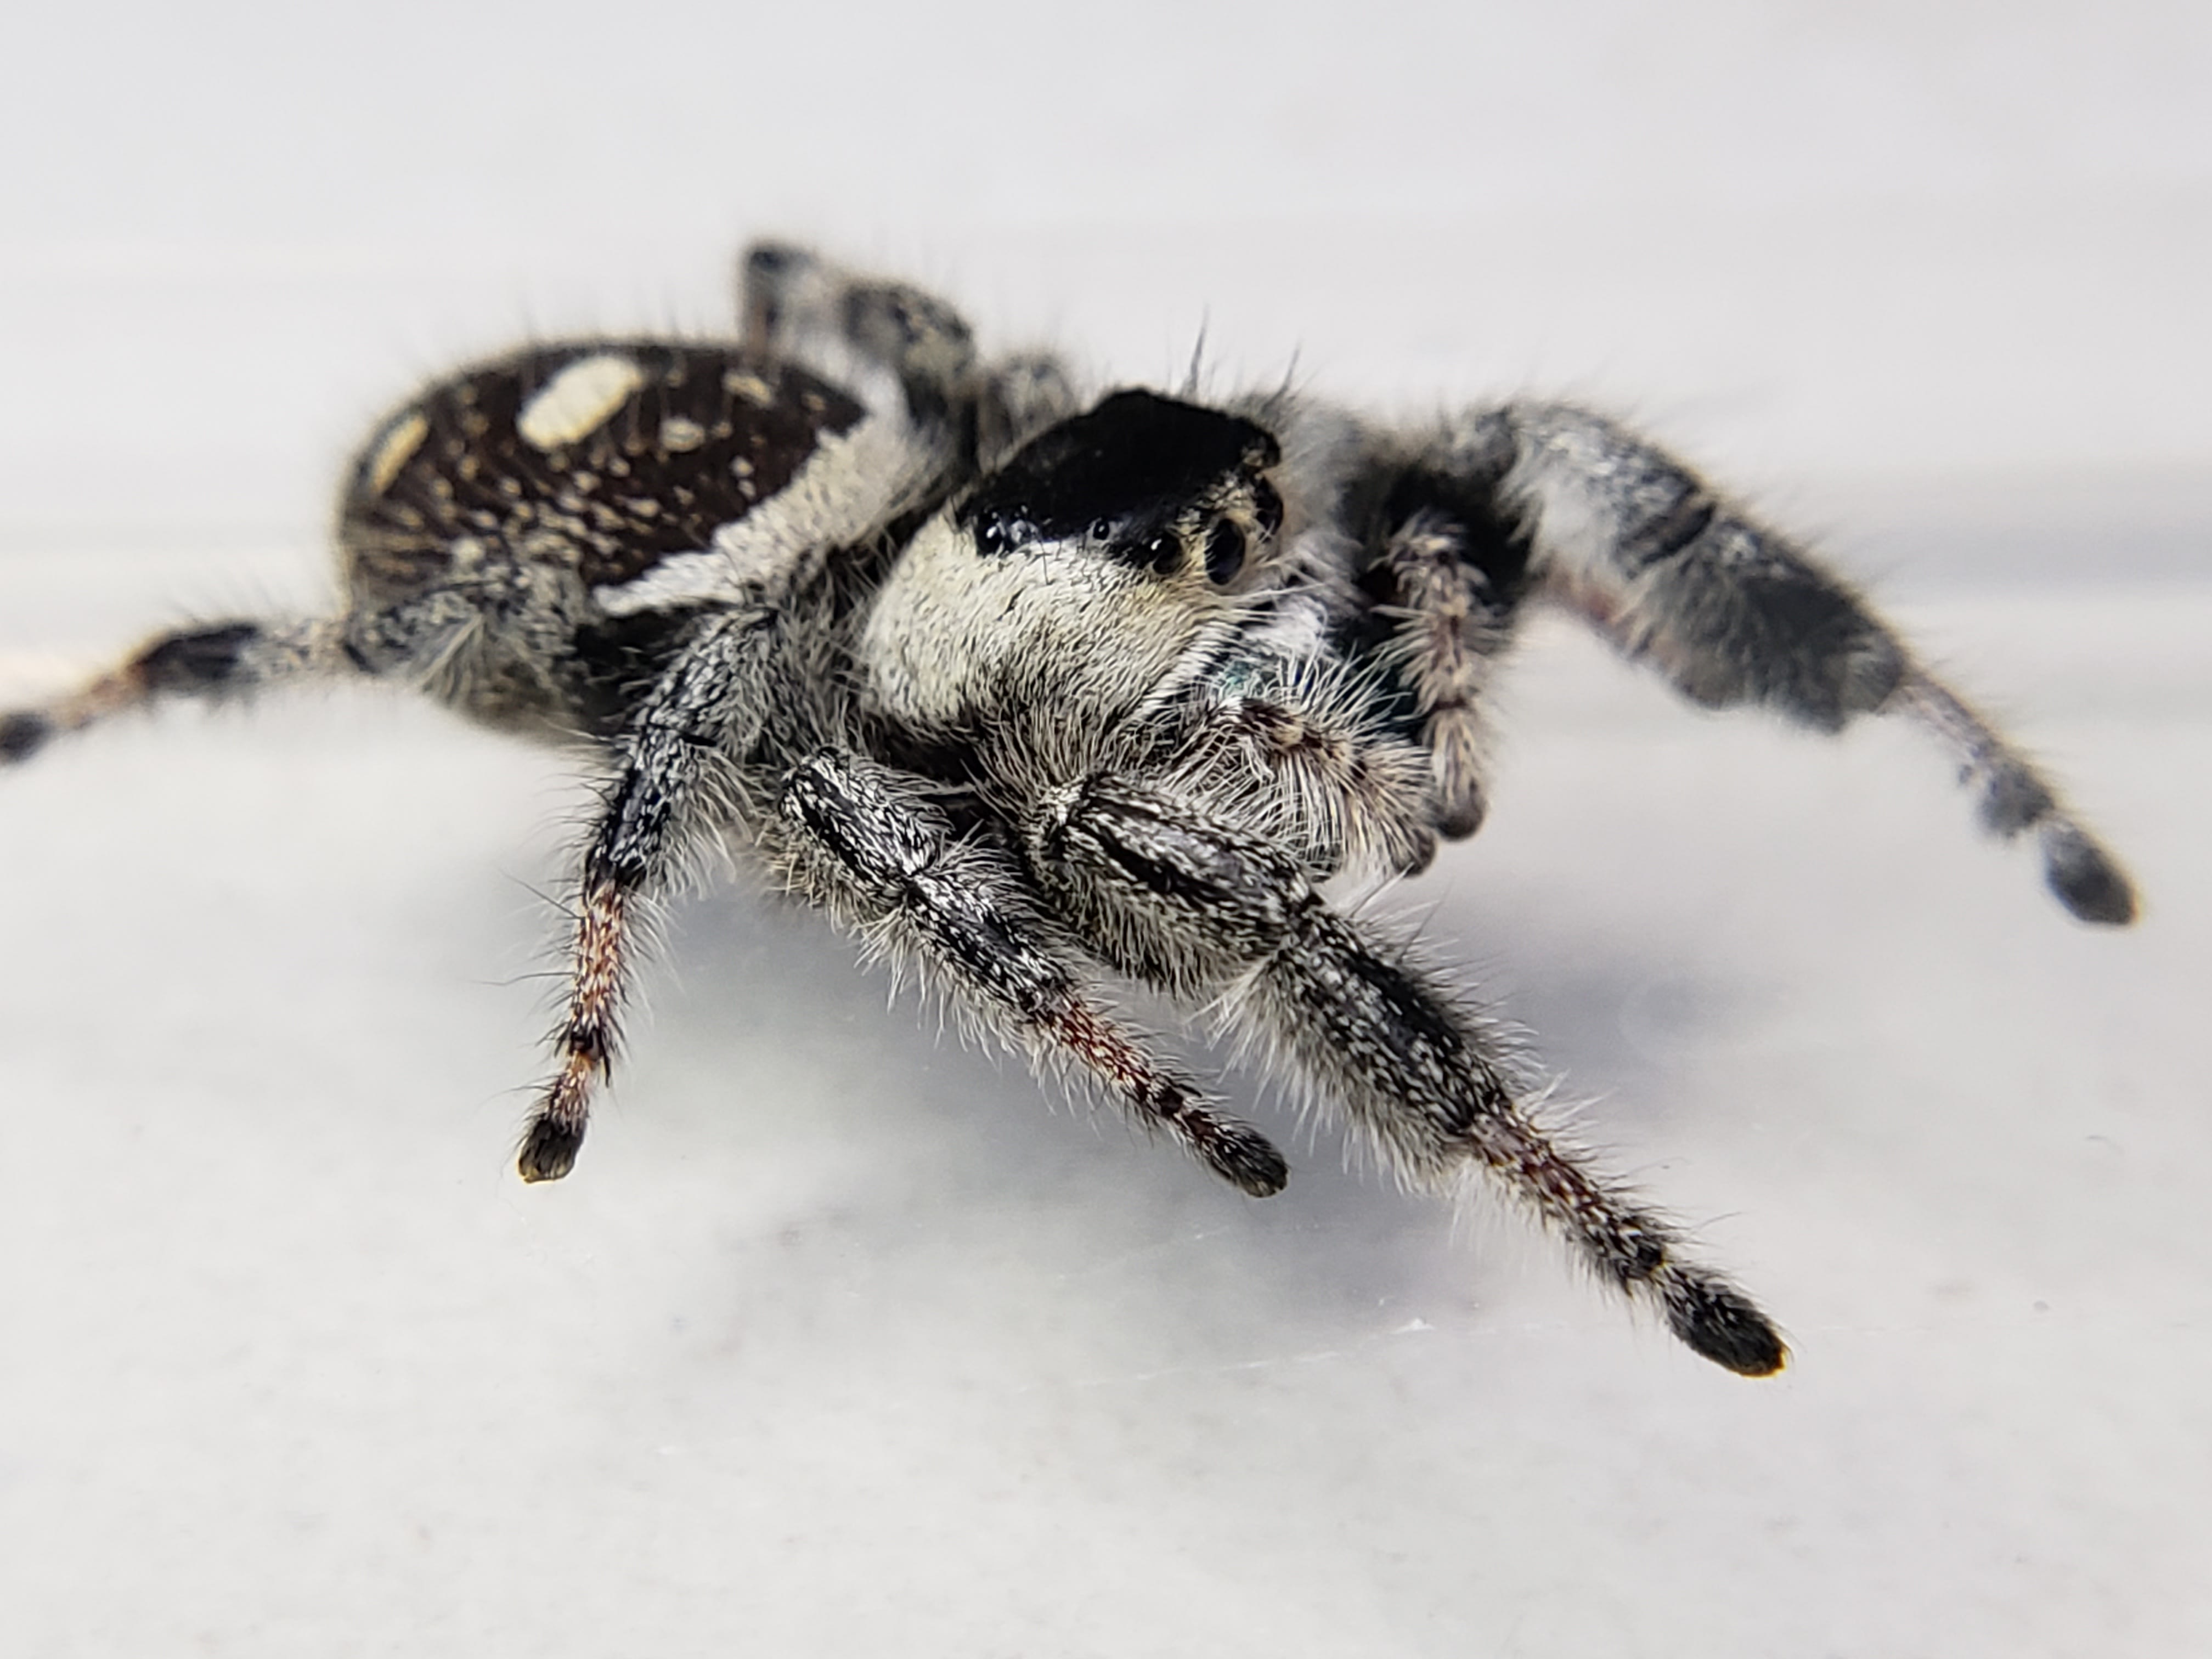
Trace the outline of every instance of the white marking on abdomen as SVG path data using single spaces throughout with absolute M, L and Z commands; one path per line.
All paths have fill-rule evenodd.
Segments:
M 781 594 L 809 578 L 829 552 L 857 540 L 880 522 L 892 503 L 908 496 L 940 461 L 899 422 L 875 416 L 842 434 L 828 434 L 783 489 L 716 530 L 708 548 L 666 555 L 630 582 L 593 589 L 592 597 L 605 614 L 619 616 L 702 599 L 736 600 Z
M 420 411 L 411 411 L 394 422 L 377 446 L 368 469 L 368 485 L 370 495 L 380 495 L 388 489 L 422 444 L 429 429 L 428 422 Z
M 517 417 L 517 431 L 525 441 L 542 451 L 550 451 L 580 441 L 602 425 L 644 384 L 645 374 L 633 359 L 618 354 L 600 353 L 568 363 L 532 398 Z

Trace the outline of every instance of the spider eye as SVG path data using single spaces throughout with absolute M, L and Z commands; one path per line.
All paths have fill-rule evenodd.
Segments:
M 1182 543 L 1172 534 L 1162 533 L 1150 537 L 1143 545 L 1144 562 L 1155 574 L 1164 575 L 1170 574 L 1179 561 L 1182 554 Z
M 1204 557 L 1207 577 L 1217 585 L 1225 585 L 1239 573 L 1247 556 L 1247 538 L 1240 525 L 1226 519 L 1217 521 L 1206 537 Z
M 1088 535 L 1091 540 L 1103 544 L 1112 539 L 1115 527 L 1112 520 L 1103 516 L 1093 520 L 1089 528 Z

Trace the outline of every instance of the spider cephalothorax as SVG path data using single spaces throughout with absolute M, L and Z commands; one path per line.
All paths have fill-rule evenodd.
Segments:
M 1907 715 L 1948 746 L 1996 835 L 2036 836 L 2052 890 L 2086 921 L 2132 920 L 2128 880 L 2029 764 L 1912 656 L 1850 587 L 1631 432 L 1577 407 L 1516 402 L 1418 428 L 1381 426 L 1285 392 L 1212 406 L 1133 389 L 1085 404 L 1050 357 L 979 359 L 961 318 L 934 297 L 774 245 L 746 258 L 739 340 L 599 340 L 520 350 L 430 386 L 386 420 L 356 461 L 339 513 L 343 604 L 325 618 L 228 620 L 159 636 L 80 690 L 0 720 L 0 759 L 21 760 L 56 734 L 161 696 L 241 697 L 302 676 L 378 677 L 412 684 L 477 721 L 574 746 L 606 780 L 576 878 L 571 973 L 549 1080 L 520 1155 L 526 1180 L 566 1175 L 614 1055 L 641 913 L 713 846 L 726 846 L 939 987 L 968 1016 L 1261 1196 L 1288 1178 L 1282 1156 L 1114 1010 L 1102 986 L 1117 976 L 1213 1011 L 1419 1184 L 1445 1190 L 1482 1173 L 1560 1231 L 1602 1279 L 1653 1305 L 1698 1353 L 1753 1376 L 1780 1368 L 1783 1342 L 1747 1297 L 1686 1256 L 1678 1231 L 1537 1122 L 1539 1085 L 1468 1005 L 1386 928 L 1343 913 L 1316 890 L 1334 875 L 1411 873 L 1484 817 L 1484 690 L 1529 607 L 1565 605 L 1702 704 L 1764 706 L 1820 731 L 1867 713 Z

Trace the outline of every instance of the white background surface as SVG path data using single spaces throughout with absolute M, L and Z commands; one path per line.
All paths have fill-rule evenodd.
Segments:
M 1117 1127 L 1048 1112 L 1023 1073 L 939 1042 L 811 921 L 738 892 L 683 908 L 627 1073 L 570 1182 L 524 1190 L 507 1159 L 541 1055 L 552 881 L 582 793 L 556 762 L 368 695 L 126 724 L 0 781 L 0 1646 L 22 1654 L 2184 1654 L 2212 1643 L 2206 1093 L 2212 639 L 2212 23 L 2201 6 L 1729 6 L 1346 13 L 1126 6 L 1073 23 L 1037 8 L 82 8 L 7 22 L 0 74 L 0 673 L 23 694 L 179 616 L 321 600 L 325 502 L 348 448 L 422 376 L 532 331 L 719 326 L 728 258 L 749 234 L 803 234 L 942 284 L 999 340 L 1059 338 L 1107 377 L 1176 376 L 1200 332 L 1222 378 L 1281 374 L 1409 414 L 1537 386 L 1616 405 L 1810 531 L 2063 776 L 2142 880 L 2148 920 L 2118 936 L 2069 924 L 2020 859 L 1976 844 L 1936 759 L 1881 729 L 1833 744 L 1688 711 L 1565 630 L 1544 630 L 1520 664 L 1493 825 L 1407 895 L 1588 1097 L 1590 1129 L 1788 1322 L 1799 1361 L 1773 1383 L 1729 1379 L 1573 1280 L 1548 1243 L 1340 1174 L 1334 1140 L 1296 1139 L 1291 1192 L 1255 1205 Z

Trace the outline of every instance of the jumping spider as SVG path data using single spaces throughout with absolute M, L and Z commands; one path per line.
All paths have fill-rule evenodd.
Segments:
M 715 846 L 731 846 L 878 951 L 919 968 L 978 1024 L 1106 1096 L 1252 1195 L 1284 1187 L 1285 1158 L 1109 1006 L 1098 981 L 1115 975 L 1215 1011 L 1420 1186 L 1449 1190 L 1479 1170 L 1564 1234 L 1600 1278 L 1653 1306 L 1698 1353 L 1747 1376 L 1775 1372 L 1787 1350 L 1747 1296 L 1686 1256 L 1678 1231 L 1534 1121 L 1534 1082 L 1444 979 L 1410 963 L 1401 939 L 1319 895 L 1330 877 L 1414 872 L 1484 818 L 1485 691 L 1531 605 L 1562 605 L 1703 706 L 1760 705 L 1825 732 L 1868 713 L 1911 718 L 1948 746 L 1996 836 L 2035 834 L 2050 887 L 2077 918 L 2124 925 L 2135 911 L 2129 880 L 2027 762 L 1916 660 L 1849 586 L 1643 439 L 1579 407 L 1517 401 L 1412 428 L 1382 427 L 1285 389 L 1210 405 L 1133 388 L 1089 402 L 1049 356 L 978 357 L 967 324 L 939 299 L 771 243 L 745 255 L 737 341 L 595 340 L 520 349 L 429 386 L 383 423 L 352 466 L 337 527 L 346 602 L 335 617 L 234 619 L 160 635 L 75 693 L 0 719 L 0 757 L 21 761 L 52 738 L 162 697 L 234 700 L 314 676 L 403 680 L 486 726 L 580 750 L 606 780 L 575 883 L 568 985 L 547 1081 L 519 1154 L 526 1181 L 566 1176 L 615 1056 L 641 910 Z

